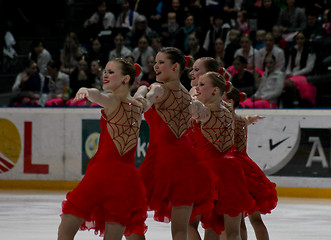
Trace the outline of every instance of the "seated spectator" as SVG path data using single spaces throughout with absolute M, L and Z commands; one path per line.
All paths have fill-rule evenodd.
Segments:
M 241 34 L 239 30 L 235 29 L 231 29 L 228 33 L 227 39 L 225 43 L 225 54 L 224 59 L 225 67 L 227 68 L 232 65 L 234 57 L 236 50 L 240 48 L 240 40 Z
M 272 29 L 272 33 L 274 37 L 275 41 L 275 44 L 280 48 L 284 50 L 284 54 L 287 51 L 288 43 L 283 37 L 282 34 L 282 30 L 281 26 L 277 25 L 274 25 Z
M 87 60 L 89 65 L 91 65 L 91 61 L 96 60 L 94 59 L 99 59 L 102 66 L 104 66 L 107 64 L 108 60 L 108 54 L 107 50 L 103 45 L 99 38 L 97 37 L 93 38 L 92 38 L 90 42 L 90 48 L 88 49 L 87 56 Z
M 166 20 L 168 15 L 168 13 L 172 12 L 175 13 L 176 21 L 179 25 L 181 27 L 183 26 L 186 16 L 185 17 L 186 12 L 184 8 L 185 8 L 184 4 L 182 4 L 180 0 L 174 0 L 170 1 L 163 1 L 162 12 L 161 16 L 161 20 L 163 19 L 164 22 L 162 22 L 163 24 Z
M 286 77 L 285 86 L 282 98 L 282 103 L 285 108 L 302 107 L 306 107 L 315 105 L 316 91 L 316 87 L 310 83 L 307 82 L 306 76 L 312 73 L 315 65 L 316 58 L 316 54 L 308 44 L 306 39 L 303 33 L 299 32 L 295 37 L 296 44 L 291 48 L 288 63 L 286 70 Z
M 147 64 L 148 72 L 144 73 L 141 79 L 141 80 L 145 81 L 150 85 L 156 81 L 156 74 L 154 70 L 155 58 L 154 56 L 148 56 L 147 59 Z
M 331 35 L 331 13 L 330 8 L 326 9 L 325 8 L 323 15 L 323 22 L 322 26 L 325 30 L 328 37 L 329 36 Z
M 196 30 L 194 23 L 194 18 L 192 14 L 188 13 L 184 21 L 184 26 L 179 29 L 176 35 L 175 40 L 176 38 L 175 47 L 176 47 L 180 49 L 180 50 L 184 52 L 188 52 L 189 48 L 188 43 L 188 38 L 189 34 Z
M 270 32 L 272 31 L 272 27 L 277 23 L 279 15 L 279 11 L 280 11 L 279 7 L 275 4 L 273 0 L 265 0 L 261 1 L 263 2 L 262 6 L 257 10 L 257 29 L 262 29 L 266 31 L 266 32 Z
M 211 56 L 219 63 L 221 67 L 224 67 L 224 63 L 225 49 L 224 43 L 222 39 L 222 38 L 219 37 L 215 39 L 214 46 L 214 54 L 212 55 Z
M 95 59 L 91 61 L 90 67 L 90 71 L 88 77 L 89 78 L 89 82 L 91 82 L 92 87 L 97 89 L 101 91 L 103 91 L 103 87 L 102 89 L 103 83 L 103 65 L 102 65 L 100 60 L 99 59 Z
M 255 91 L 255 82 L 253 74 L 246 70 L 247 66 L 247 59 L 242 56 L 236 56 L 233 62 L 233 66 L 237 73 L 232 76 L 232 80 L 231 81 L 233 86 L 237 88 L 241 91 L 246 93 L 248 97 L 252 95 Z
M 316 9 L 307 9 L 306 12 L 307 23 L 305 28 L 302 31 L 308 42 L 315 43 L 319 42 L 327 36 L 326 31 L 318 21 L 318 13 Z
M 88 78 L 89 73 L 89 69 L 88 64 L 86 60 L 85 55 L 84 55 L 79 58 L 76 68 L 72 71 L 72 73 L 70 76 L 70 86 L 71 92 L 70 99 L 67 104 L 69 106 L 88 106 L 90 103 L 86 99 L 73 103 L 72 101 L 76 94 L 78 90 L 82 87 L 91 88 L 93 83 L 92 84 L 91 79 Z
M 124 38 L 122 34 L 120 33 L 118 33 L 114 38 L 114 42 L 115 48 L 110 51 L 109 54 L 108 61 L 112 60 L 116 58 L 124 58 L 132 55 L 132 51 L 124 45 Z
M 148 71 L 147 60 L 148 56 L 155 56 L 154 50 L 152 48 L 149 44 L 149 41 L 146 36 L 142 35 L 138 41 L 138 46 L 133 50 L 132 55 L 134 58 L 134 62 L 138 64 L 142 67 L 142 74 L 147 73 Z
M 167 22 L 163 23 L 160 30 L 161 34 L 162 37 L 167 44 L 167 46 L 171 46 L 171 47 L 175 46 L 175 42 L 176 40 L 175 38 L 180 26 L 176 20 L 176 13 L 174 12 L 169 12 L 167 16 Z
M 48 61 L 47 68 L 48 73 L 45 79 L 45 83 L 43 89 L 43 94 L 45 94 L 45 99 L 46 101 L 44 105 L 47 106 L 66 106 L 66 101 L 70 100 L 69 99 L 70 94 L 69 83 L 69 78 L 68 74 L 66 74 L 60 71 L 61 62 L 57 61 L 53 61 L 53 60 L 49 62 Z
M 266 55 L 270 54 L 274 56 L 276 60 L 276 64 L 275 68 L 281 71 L 285 71 L 285 55 L 283 50 L 277 46 L 276 47 L 274 37 L 272 33 L 267 33 L 265 37 L 264 44 L 265 42 L 265 47 L 259 50 L 257 54 L 257 67 L 255 67 L 261 69 L 265 72 L 265 68 L 264 63 Z
M 122 31 L 124 31 L 128 32 L 132 30 L 135 22 L 137 18 L 139 15 L 139 13 L 131 9 L 130 8 L 130 4 L 128 0 L 124 0 L 121 6 L 121 11 L 117 18 L 115 27 L 118 28 L 122 29 Z
M 35 61 L 36 62 L 39 69 L 39 72 L 45 76 L 47 75 L 47 66 L 48 62 L 52 60 L 52 57 L 48 50 L 44 48 L 43 43 L 41 40 L 35 40 L 31 42 L 29 56 L 30 59 Z
M 64 45 L 63 47 L 60 51 L 60 56 L 61 66 L 60 70 L 65 73 L 70 74 L 75 68 L 77 64 L 77 61 L 82 55 L 87 53 L 87 50 L 83 47 L 81 45 L 77 36 L 75 32 L 71 32 L 66 35 Z
M 17 74 L 15 82 L 12 87 L 12 91 L 17 95 L 12 99 L 12 106 L 38 106 L 38 102 L 41 95 L 42 87 L 44 80 L 44 76 L 38 72 L 38 67 L 36 62 L 32 60 L 26 60 L 23 71 Z
M 244 108 L 278 108 L 278 104 L 277 104 L 282 92 L 283 86 L 285 79 L 285 74 L 281 71 L 276 68 L 276 59 L 273 55 L 269 54 L 265 57 L 266 72 L 265 70 L 257 90 L 253 95 L 240 105 Z
M 259 50 L 265 47 L 264 40 L 267 32 L 266 31 L 262 29 L 258 29 L 256 32 L 255 39 L 255 49 L 258 50 Z
M 234 58 L 238 57 L 236 56 L 241 56 L 246 59 L 246 66 L 249 71 L 251 71 L 255 68 L 256 64 L 257 53 L 258 51 L 252 47 L 252 42 L 249 35 L 247 34 L 245 34 L 241 36 L 240 43 L 241 48 L 237 49 L 234 55 Z
M 184 53 L 190 56 L 195 60 L 199 58 L 205 57 L 208 56 L 208 52 L 201 46 L 200 47 L 200 42 L 199 37 L 197 32 L 193 32 L 189 34 L 188 41 L 189 50 L 186 52 Z
M 126 34 L 125 43 L 126 46 L 130 47 L 130 49 L 135 49 L 133 48 L 137 47 L 138 40 L 141 36 L 145 35 L 148 39 L 151 39 L 158 36 L 158 34 L 148 26 L 147 19 L 144 15 L 139 15 L 136 19 L 136 20 L 131 31 Z
M 302 31 L 306 26 L 306 15 L 303 9 L 295 6 L 295 0 L 286 0 L 287 6 L 286 8 L 280 10 L 279 16 L 278 19 L 278 24 L 282 27 L 282 31 L 284 34 L 288 34 L 289 37 L 293 36 L 293 32 L 294 34 L 298 31 Z M 284 39 L 287 40 L 287 38 Z
M 155 53 L 159 52 L 159 49 L 160 51 L 163 47 L 163 42 L 164 42 L 162 38 L 160 37 L 153 37 L 151 40 L 151 46 Z
M 222 14 L 218 14 L 213 16 L 213 23 L 212 28 L 208 30 L 204 39 L 203 46 L 204 50 L 205 48 L 211 56 L 214 52 L 214 45 L 215 41 L 217 38 L 221 38 L 224 44 L 227 34 L 231 27 L 228 23 L 224 22 L 224 18 Z
M 249 34 L 250 32 L 248 21 L 248 15 L 247 11 L 243 10 L 241 10 L 237 12 L 237 17 L 235 21 L 234 22 L 233 28 L 238 29 L 241 33 L 242 34 Z
M 86 42 L 86 43 L 92 38 L 93 38 L 97 37 L 100 33 L 101 32 L 105 30 L 109 30 L 115 27 L 115 15 L 107 9 L 107 2 L 104 0 L 98 0 L 97 3 L 97 9 L 95 13 L 89 18 L 84 22 L 84 30 L 82 42 Z

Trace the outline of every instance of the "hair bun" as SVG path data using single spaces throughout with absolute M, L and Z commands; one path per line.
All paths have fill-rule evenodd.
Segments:
M 135 70 L 135 77 L 138 77 L 139 76 L 141 72 L 141 68 L 139 64 L 135 63 L 134 62 Z

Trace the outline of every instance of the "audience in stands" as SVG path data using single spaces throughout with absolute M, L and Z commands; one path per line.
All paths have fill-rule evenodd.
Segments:
M 281 97 L 282 107 L 301 107 L 314 106 L 314 101 L 309 100 L 310 105 L 303 102 L 303 89 L 310 89 L 311 94 L 315 92 L 318 99 L 321 90 L 316 82 L 328 73 L 331 60 L 331 10 L 331 2 L 318 0 L 310 1 L 279 0 L 239 1 L 230 0 L 224 1 L 180 0 L 160 1 L 143 0 L 139 1 L 125 0 L 121 1 L 112 1 L 98 0 L 95 11 L 90 12 L 85 16 L 81 16 L 80 29 L 76 27 L 77 17 L 62 30 L 55 34 L 64 39 L 63 46 L 46 36 L 41 43 L 39 36 L 23 37 L 14 29 L 10 32 L 16 36 L 11 43 L 16 43 L 12 68 L 5 70 L 6 62 L 2 59 L 3 74 L 13 74 L 11 86 L 16 76 L 20 79 L 13 90 L 21 95 L 16 100 L 16 105 L 43 105 L 44 98 L 39 100 L 40 93 L 49 91 L 46 100 L 50 100 L 51 96 L 67 96 L 71 88 L 73 95 L 78 85 L 100 88 L 102 84 L 101 73 L 96 69 L 102 69 L 108 61 L 118 57 L 122 57 L 141 64 L 143 71 L 136 84 L 150 84 L 154 78 L 152 68 L 153 57 L 162 47 L 175 46 L 194 58 L 205 56 L 213 57 L 233 74 L 234 79 L 242 79 L 248 70 L 252 72 L 265 71 L 262 80 L 282 73 L 287 76 L 284 91 L 294 99 L 298 99 L 299 105 L 292 106 L 297 100 L 290 100 L 291 106 Z M 17 72 L 17 66 L 21 65 L 19 61 L 26 58 L 34 60 L 38 69 L 29 64 L 22 73 Z M 30 101 L 20 101 L 25 90 L 31 87 L 38 87 Z M 275 57 L 275 71 L 266 70 L 266 58 L 269 54 Z M 61 82 L 64 73 L 69 80 L 69 87 L 64 92 Z M 313 88 L 298 88 L 310 85 L 311 77 L 315 77 Z M 238 56 L 243 57 L 248 63 L 239 63 Z M 306 84 L 299 84 L 292 79 L 299 78 Z M 8 34 L 1 36 L 4 40 L 11 40 Z M 324 84 L 322 90 L 329 88 L 331 84 Z M 271 100 L 272 104 L 279 102 L 279 98 Z M 61 62 L 59 70 L 55 66 L 57 62 Z M 288 90 L 288 84 L 292 84 L 292 92 Z M 95 2 L 91 1 L 88 6 L 95 6 Z M 107 39 L 101 32 L 107 32 Z M 303 37 L 305 42 L 300 46 Z M 14 40 L 19 38 L 18 45 Z M 30 45 L 30 49 L 23 49 Z M 51 88 L 57 86 L 56 90 Z

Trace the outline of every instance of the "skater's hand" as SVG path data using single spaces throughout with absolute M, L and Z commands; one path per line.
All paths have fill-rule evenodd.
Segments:
M 75 98 L 74 98 L 73 102 L 76 102 L 80 100 L 87 99 L 89 95 L 88 93 L 88 89 L 86 88 L 80 88 L 76 94 Z

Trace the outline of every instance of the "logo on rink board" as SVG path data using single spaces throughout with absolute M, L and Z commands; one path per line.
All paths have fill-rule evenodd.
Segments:
M 13 168 L 17 162 L 19 158 L 21 151 L 21 140 L 19 132 L 15 125 L 10 121 L 6 119 L 0 119 L 0 173 L 6 172 Z
M 82 122 L 82 173 L 84 176 L 88 164 L 90 159 L 94 156 L 97 151 L 99 142 L 100 132 L 100 120 L 87 120 L 83 119 Z M 138 168 L 144 159 L 145 156 L 149 138 L 149 130 L 148 125 L 146 121 L 142 121 L 140 128 L 140 134 L 138 140 L 136 152 L 135 164 L 137 168 Z
M 331 177 L 330 160 L 331 133 L 330 128 L 317 128 L 319 125 L 315 123 L 315 125 L 306 124 L 304 117 L 299 118 L 295 118 L 287 116 L 279 117 L 270 116 L 253 126 L 249 126 L 248 141 L 248 154 L 260 167 L 267 175 L 280 176 L 320 177 Z

